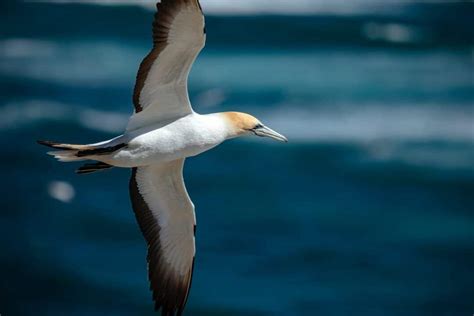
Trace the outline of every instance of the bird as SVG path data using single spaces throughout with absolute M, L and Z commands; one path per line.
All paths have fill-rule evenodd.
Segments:
M 137 222 L 147 244 L 148 277 L 156 312 L 161 312 L 162 316 L 182 315 L 189 295 L 193 273 L 196 249 L 195 243 L 196 225 L 195 208 L 187 192 L 183 177 L 183 168 L 186 159 L 198 155 L 215 147 L 227 140 L 244 136 L 268 137 L 283 142 L 288 142 L 286 137 L 269 128 L 252 115 L 238 112 L 199 114 L 193 110 L 188 93 L 188 76 L 195 60 L 205 45 L 206 39 L 205 18 L 199 0 L 163 0 L 156 5 L 157 9 L 153 23 L 153 48 L 140 64 L 133 93 L 134 110 L 123 134 L 112 139 L 98 143 L 79 145 L 47 141 L 37 142 L 55 150 L 48 153 L 62 162 L 86 162 L 76 172 L 80 174 L 87 174 L 116 167 L 132 169 L 129 187 L 131 203 Z

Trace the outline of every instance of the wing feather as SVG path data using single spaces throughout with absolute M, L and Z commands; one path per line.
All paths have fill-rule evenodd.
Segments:
M 137 76 L 134 92 L 133 100 L 135 112 L 129 123 L 128 130 L 134 130 L 154 123 L 184 116 L 193 112 L 189 99 L 187 87 L 188 76 L 192 65 L 205 44 L 205 20 L 198 0 L 162 0 L 157 6 L 157 11 L 153 24 L 153 49 L 141 63 Z
M 162 315 L 181 315 L 184 309 L 190 289 L 195 257 L 195 243 L 194 239 L 195 223 L 194 207 L 187 193 L 182 176 L 184 158 L 173 162 L 152 166 L 134 168 L 130 182 L 130 194 L 133 208 L 139 225 L 148 245 L 148 253 L 147 258 L 149 279 L 156 310 L 162 309 Z

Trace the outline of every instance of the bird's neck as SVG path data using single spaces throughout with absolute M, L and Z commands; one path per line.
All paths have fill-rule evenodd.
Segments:
M 208 126 L 214 129 L 220 133 L 225 139 L 232 139 L 238 137 L 243 136 L 244 132 L 239 128 L 235 124 L 232 119 L 229 115 L 229 112 L 221 112 L 205 115 L 207 122 Z

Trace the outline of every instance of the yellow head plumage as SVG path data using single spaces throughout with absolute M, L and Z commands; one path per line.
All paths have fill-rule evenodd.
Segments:
M 227 113 L 222 113 L 230 128 L 231 132 L 231 137 L 237 137 L 245 135 L 254 135 L 262 137 L 268 137 L 280 141 L 287 142 L 288 140 L 282 135 L 276 132 L 262 124 L 258 119 L 251 115 L 245 113 L 235 112 L 225 112 Z
M 228 122 L 231 128 L 234 129 L 235 136 L 237 136 L 248 133 L 259 125 L 261 125 L 259 120 L 253 116 L 245 113 L 235 112 L 227 112 L 223 114 Z

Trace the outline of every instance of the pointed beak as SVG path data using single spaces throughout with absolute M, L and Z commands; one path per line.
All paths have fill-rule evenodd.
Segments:
M 284 142 L 288 142 L 288 139 L 284 136 L 269 128 L 265 126 L 262 126 L 262 127 L 255 129 L 254 132 L 257 136 L 264 137 L 268 137 L 274 139 L 278 141 Z

